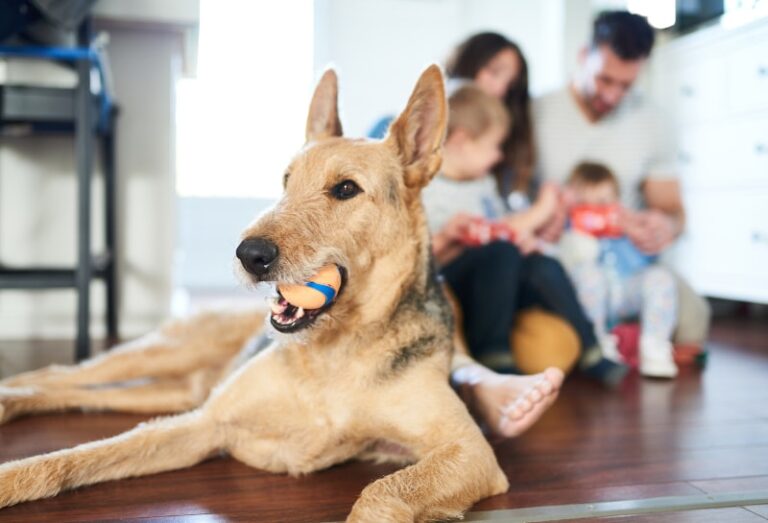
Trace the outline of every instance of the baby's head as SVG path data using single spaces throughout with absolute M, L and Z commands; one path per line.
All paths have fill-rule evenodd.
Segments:
M 581 162 L 573 169 L 568 179 L 567 184 L 573 195 L 573 204 L 606 205 L 618 202 L 620 195 L 619 183 L 615 176 L 605 165 L 591 162 Z
M 502 159 L 501 147 L 507 135 L 511 121 L 508 111 L 501 101 L 487 94 L 474 85 L 468 84 L 459 88 L 448 98 L 449 118 L 447 135 L 444 148 L 443 163 L 443 172 L 447 177 L 465 180 L 479 178 L 488 174 L 493 166 Z

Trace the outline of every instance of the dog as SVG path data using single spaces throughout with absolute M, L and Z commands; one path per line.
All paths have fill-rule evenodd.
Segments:
M 332 69 L 323 73 L 310 104 L 305 144 L 284 173 L 284 194 L 277 204 L 246 229 L 237 251 L 240 275 L 250 284 L 306 281 L 321 267 L 335 263 L 343 279 L 334 302 L 300 314 L 296 307 L 276 306 L 271 313 L 208 314 L 169 324 L 156 332 L 75 367 L 51 367 L 5 380 L 0 398 L 0 421 L 22 414 L 68 408 L 90 408 L 152 413 L 180 413 L 148 421 L 121 435 L 67 449 L 0 465 L 0 507 L 55 495 L 60 491 L 100 482 L 189 467 L 223 452 L 248 465 L 276 473 L 306 474 L 352 459 L 391 461 L 409 465 L 366 486 L 353 506 L 347 521 L 386 522 L 423 521 L 458 518 L 479 499 L 505 492 L 509 485 L 487 441 L 447 379 L 455 355 L 451 308 L 440 285 L 433 262 L 420 192 L 439 169 L 447 115 L 442 73 L 434 64 L 422 73 L 402 114 L 394 121 L 386 138 L 378 142 L 343 138 L 337 107 L 337 78 Z M 268 343 L 262 331 L 266 319 L 277 333 Z M 93 391 L 93 384 L 123 384 Z

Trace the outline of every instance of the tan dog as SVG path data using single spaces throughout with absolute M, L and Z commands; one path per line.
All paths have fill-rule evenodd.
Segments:
M 453 350 L 451 313 L 430 260 L 430 246 L 419 192 L 438 170 L 447 117 L 441 72 L 435 65 L 422 74 L 405 109 L 382 142 L 342 139 L 336 104 L 337 86 L 335 73 L 326 71 L 313 96 L 307 127 L 307 144 L 287 168 L 284 198 L 246 230 L 238 254 L 248 281 L 303 282 L 325 264 L 336 263 L 343 275 L 343 285 L 333 304 L 301 315 L 293 308 L 277 307 L 270 317 L 273 327 L 282 333 L 267 347 L 258 336 L 264 318 L 258 314 L 210 315 L 180 322 L 77 367 L 44 369 L 6 380 L 0 400 L 0 420 L 35 411 L 82 407 L 146 412 L 196 410 L 147 422 L 124 434 L 69 449 L 0 465 L 0 507 L 54 495 L 62 490 L 98 482 L 188 467 L 223 451 L 252 467 L 293 474 L 309 473 L 352 458 L 409 462 L 409 466 L 366 486 L 353 508 L 348 521 L 395 522 L 457 518 L 477 500 L 506 491 L 509 486 L 487 441 L 448 382 Z M 140 378 L 157 378 L 149 383 L 90 390 L 83 385 L 123 382 Z M 209 394 L 210 387 L 225 375 L 224 381 Z

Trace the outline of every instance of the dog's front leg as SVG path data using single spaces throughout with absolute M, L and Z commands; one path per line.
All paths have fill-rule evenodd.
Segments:
M 506 478 L 498 466 L 490 448 L 481 449 L 481 442 L 487 444 L 480 434 L 480 440 L 458 441 L 441 445 L 415 464 L 376 481 L 364 489 L 348 518 L 348 522 L 396 522 L 429 521 L 460 518 L 465 511 L 480 499 L 505 492 L 508 487 Z
M 0 464 L 0 508 L 26 501 L 50 497 L 62 491 L 86 485 L 117 479 L 145 475 L 187 467 L 197 463 L 216 453 L 221 447 L 223 442 L 216 427 L 203 411 L 199 410 L 173 417 L 161 418 L 142 424 L 130 431 L 107 439 L 86 443 L 73 448 Z
M 398 419 L 392 421 L 411 434 L 403 442 L 421 456 L 418 462 L 376 481 L 365 488 L 348 518 L 348 522 L 395 522 L 428 521 L 458 518 L 470 507 L 480 499 L 505 492 L 508 488 L 507 479 L 500 467 L 490 446 L 459 399 L 447 386 L 421 384 L 423 389 L 431 389 L 435 395 L 423 396 L 399 413 Z

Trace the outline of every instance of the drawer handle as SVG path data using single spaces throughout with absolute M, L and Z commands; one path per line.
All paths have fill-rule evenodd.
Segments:
M 768 66 L 762 66 L 758 67 L 758 76 L 763 77 L 768 77 Z
M 768 233 L 757 231 L 753 231 L 752 235 L 752 239 L 754 243 L 761 243 L 768 244 Z
M 680 94 L 685 97 L 691 97 L 693 96 L 695 92 L 693 88 L 689 85 L 685 85 L 680 88 Z
M 768 145 L 767 145 L 763 143 L 757 143 L 754 148 L 755 154 L 759 155 L 763 155 L 768 153 Z
M 680 163 L 686 165 L 691 163 L 691 158 L 689 154 L 687 152 L 683 151 L 679 151 L 677 156 Z

